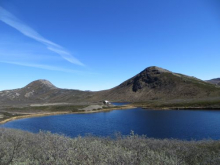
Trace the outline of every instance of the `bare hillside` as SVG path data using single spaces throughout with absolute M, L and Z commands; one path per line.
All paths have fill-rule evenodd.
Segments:
M 154 67 L 149 67 L 130 79 L 129 79 L 118 86 L 109 90 L 99 92 L 94 96 L 100 99 L 103 98 L 116 101 L 120 101 L 137 102 L 150 100 L 169 99 L 183 99 L 202 98 L 209 97 L 220 96 L 220 89 L 216 87 L 216 86 L 201 80 L 194 77 L 187 76 L 182 74 L 174 73 L 170 71 L 158 67 L 152 66 Z
M 192 99 L 205 98 L 220 97 L 220 88 L 208 82 L 198 79 L 194 77 L 187 76 L 182 74 L 174 73 L 165 69 L 154 66 L 147 68 L 135 76 L 129 79 L 117 86 L 111 89 L 97 92 L 83 91 L 77 90 L 61 89 L 56 87 L 50 82 L 46 80 L 37 80 L 32 82 L 23 88 L 11 90 L 3 91 L 0 92 L 0 104 L 3 105 L 27 104 L 36 103 L 82 103 L 95 102 L 105 100 L 116 101 L 141 102 L 151 100 L 162 100 L 185 99 Z

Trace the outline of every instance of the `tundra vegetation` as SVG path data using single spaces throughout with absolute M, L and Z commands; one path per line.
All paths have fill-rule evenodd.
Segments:
M 136 135 L 132 132 L 129 136 L 123 136 L 119 134 L 116 134 L 115 138 L 103 137 L 97 137 L 89 135 L 84 137 L 69 138 L 63 135 L 53 134 L 49 132 L 40 132 L 36 134 L 31 133 L 18 130 L 0 128 L 0 165 L 17 164 L 27 164 L 35 165 L 42 164 L 46 165 L 57 164 L 86 164 L 95 165 L 127 164 L 125 165 L 134 164 L 150 164 L 154 165 L 161 164 L 174 165 L 178 164 L 182 165 L 203 164 L 205 165 L 210 164 L 220 164 L 220 141 L 209 140 L 199 141 L 184 141 L 172 139 L 162 139 L 164 140 L 150 138 Z
M 26 116 L 28 115 L 33 116 L 37 114 L 42 114 L 42 115 L 46 113 L 54 113 L 58 112 L 62 113 L 70 113 L 79 112 L 79 109 L 85 107 L 85 105 L 56 105 L 54 106 L 30 106 L 12 107 L 7 107 L 1 108 L 0 106 L 0 123 L 4 121 L 5 120 L 15 117 L 20 118 L 18 117 Z
M 132 103 L 133 106 L 140 107 L 147 109 L 186 109 L 188 110 L 193 109 L 212 110 L 220 110 L 220 98 L 218 97 L 214 98 L 204 99 L 185 99 L 167 100 L 148 100 L 150 101 Z

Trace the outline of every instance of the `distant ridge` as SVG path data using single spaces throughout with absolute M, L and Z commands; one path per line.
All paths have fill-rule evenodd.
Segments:
M 209 82 L 203 81 L 194 77 L 172 72 L 170 71 L 156 66 L 152 66 L 145 69 L 141 72 L 133 77 L 129 79 L 117 86 L 111 89 L 97 92 L 74 90 L 64 89 L 58 88 L 51 83 L 47 80 L 40 79 L 32 82 L 22 88 L 18 89 L 4 91 L 0 91 L 0 105 L 11 104 L 20 104 L 43 103 L 59 103 L 63 102 L 67 103 L 98 102 L 104 100 L 117 101 L 138 102 L 142 102 L 152 100 L 161 100 L 184 99 L 194 99 L 203 98 L 220 97 L 220 88 L 215 85 L 210 83 L 212 83 L 220 80 L 218 79 L 214 79 Z
M 220 86 L 220 78 L 214 78 L 216 79 L 207 80 L 207 82 L 211 83 L 212 84 Z

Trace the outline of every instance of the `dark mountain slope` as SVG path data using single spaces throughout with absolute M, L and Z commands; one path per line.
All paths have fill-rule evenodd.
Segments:
M 128 80 L 124 82 L 118 86 L 109 90 L 105 91 L 98 92 L 95 97 L 100 99 L 103 98 L 115 101 L 123 101 L 136 102 L 149 100 L 164 99 L 185 99 L 209 97 L 216 96 L 220 96 L 220 89 L 211 84 L 193 77 L 190 77 L 185 75 L 174 73 L 164 69 L 157 67 L 153 66 L 145 69 L 137 75 Z

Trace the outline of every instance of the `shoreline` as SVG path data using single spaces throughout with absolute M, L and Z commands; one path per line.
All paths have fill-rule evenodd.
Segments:
M 20 119 L 22 119 L 36 117 L 52 116 L 57 115 L 74 114 L 85 114 L 94 113 L 110 111 L 115 110 L 123 110 L 128 109 L 137 108 L 137 107 L 129 105 L 130 106 L 125 106 L 114 108 L 115 107 L 109 108 L 98 110 L 82 111 L 75 112 L 67 111 L 60 112 L 62 111 L 58 112 L 52 112 L 38 113 L 28 114 L 30 115 L 24 114 L 25 115 L 11 117 L 4 120 L 0 121 L 0 125 L 2 125 L 8 122 Z
M 36 117 L 40 117 L 49 116 L 57 115 L 74 114 L 85 114 L 94 113 L 105 112 L 115 110 L 124 110 L 128 109 L 137 108 L 139 107 L 146 110 L 220 110 L 220 108 L 216 108 L 198 107 L 163 107 L 159 108 L 151 107 L 145 107 L 130 105 L 127 105 L 123 106 L 115 108 L 114 107 L 110 108 L 102 109 L 98 110 L 94 110 L 80 111 L 80 110 L 76 112 L 68 111 L 49 112 L 42 113 L 24 114 L 25 115 L 11 117 L 4 120 L 0 121 L 0 125 L 4 124 L 8 122 L 20 119 Z
M 150 107 L 141 107 L 142 109 L 151 110 L 220 110 L 220 108 L 213 108 L 209 107 L 211 108 L 203 107 L 164 107 L 160 108 Z

